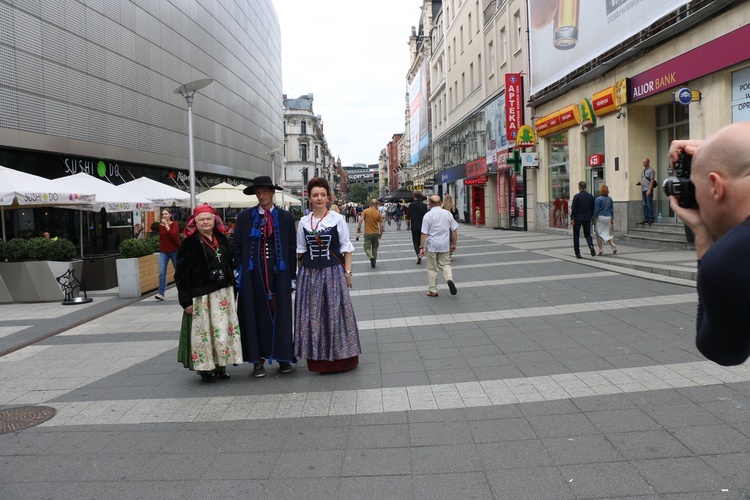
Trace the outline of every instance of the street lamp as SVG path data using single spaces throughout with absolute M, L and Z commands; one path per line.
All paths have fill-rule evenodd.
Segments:
M 182 95 L 185 99 L 187 104 L 188 118 L 189 176 L 189 183 L 191 211 L 195 208 L 195 175 L 193 145 L 192 107 L 193 99 L 195 92 L 207 86 L 214 81 L 210 78 L 196 80 L 180 86 L 173 93 Z
M 281 146 L 266 153 L 271 156 L 272 162 L 272 180 L 277 183 L 275 176 L 275 157 L 276 153 L 280 151 L 283 146 Z M 281 194 L 281 203 L 282 209 L 284 206 L 284 192 L 282 189 Z M 283 182 L 282 182 L 279 183 L 283 189 Z M 282 181 L 283 181 L 283 174 L 280 177 Z M 282 171 L 283 172 L 283 167 Z

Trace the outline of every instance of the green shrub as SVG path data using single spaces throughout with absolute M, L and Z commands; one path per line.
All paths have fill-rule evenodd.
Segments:
M 156 238 L 151 238 L 129 239 L 122 241 L 119 246 L 119 251 L 124 258 L 136 258 L 152 254 L 158 251 L 158 237 Z
M 4 251 L 6 259 L 10 262 L 19 262 L 28 260 L 28 241 L 22 238 L 14 238 L 6 243 L 4 246 Z
M 52 239 L 49 248 L 48 260 L 55 261 L 68 261 L 73 259 L 76 257 L 77 253 L 75 246 L 70 240 L 63 238 Z
M 49 250 L 53 241 L 43 237 L 34 237 L 27 241 L 26 251 L 28 260 L 38 261 L 45 260 L 49 260 Z
M 6 260 L 5 251 L 5 242 L 4 240 L 0 240 L 0 262 L 4 262 Z

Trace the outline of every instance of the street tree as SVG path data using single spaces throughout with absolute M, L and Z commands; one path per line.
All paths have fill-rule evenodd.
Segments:
M 368 204 L 368 190 L 364 182 L 357 182 L 349 186 L 350 201 L 357 203 Z

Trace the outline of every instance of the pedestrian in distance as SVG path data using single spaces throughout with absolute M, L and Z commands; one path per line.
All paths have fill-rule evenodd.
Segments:
M 369 208 L 363 211 L 359 221 L 357 230 L 358 236 L 364 223 L 365 228 L 364 233 L 364 249 L 373 269 L 376 267 L 377 256 L 380 239 L 384 232 L 383 218 L 378 210 L 378 203 L 377 199 L 372 199 Z
M 456 250 L 457 244 L 457 233 L 458 225 L 451 213 L 441 207 L 441 198 L 437 195 L 432 195 L 429 199 L 430 208 L 422 221 L 420 248 L 420 256 L 426 256 L 427 260 L 428 291 L 427 297 L 438 297 L 437 278 L 437 271 L 441 269 L 452 296 L 457 294 L 457 289 L 453 280 L 450 262 L 450 254 Z
M 725 366 L 743 364 L 750 355 L 750 266 L 747 252 L 750 247 L 750 122 L 738 122 L 720 129 L 705 140 L 681 140 L 672 142 L 669 153 L 671 163 L 680 161 L 682 169 L 686 167 L 690 182 L 694 189 L 694 201 L 691 196 L 687 179 L 680 179 L 686 186 L 679 198 L 670 195 L 670 206 L 675 213 L 694 233 L 698 268 L 697 285 L 698 301 L 696 345 L 700 352 L 710 360 Z
M 418 190 L 413 192 L 413 200 L 408 207 L 408 216 L 411 222 L 412 239 L 414 250 L 417 256 L 417 265 L 421 265 L 422 257 L 420 252 L 421 240 L 421 231 L 423 218 L 429 209 L 424 202 L 424 196 L 421 191 Z
M 316 176 L 309 182 L 307 187 L 312 207 L 311 214 L 302 218 L 298 226 L 296 251 L 299 262 L 298 284 L 295 306 L 295 336 L 294 347 L 296 357 L 306 359 L 309 371 L 326 373 L 347 371 L 357 366 L 361 349 L 356 318 L 348 289 L 352 287 L 352 255 L 354 248 L 350 240 L 348 227 L 340 215 L 325 209 L 325 202 L 331 195 L 328 180 Z
M 167 270 L 169 262 L 171 261 L 174 269 L 176 270 L 177 260 L 177 252 L 181 244 L 179 232 L 179 225 L 176 221 L 172 220 L 172 214 L 167 208 L 161 211 L 161 220 L 158 227 L 159 233 L 159 244 L 158 267 L 159 274 L 158 283 L 158 292 L 155 296 L 156 301 L 164 301 L 167 279 Z
M 654 215 L 653 198 L 654 190 L 657 184 L 655 175 L 655 171 L 650 165 L 650 158 L 644 158 L 643 163 L 643 169 L 640 181 L 635 184 L 641 186 L 642 194 L 642 202 L 644 215 L 644 219 L 639 224 L 647 224 L 651 225 L 654 221 Z
M 596 255 L 591 234 L 591 221 L 593 217 L 594 205 L 594 199 L 592 195 L 586 191 L 587 183 L 581 180 L 578 184 L 579 192 L 574 196 L 571 207 L 570 218 L 570 223 L 573 227 L 573 238 L 575 255 L 578 259 L 582 258 L 579 245 L 580 233 L 581 228 L 583 228 L 584 236 L 590 250 L 592 256 Z
M 401 203 L 398 202 L 394 203 L 393 218 L 396 223 L 396 229 L 400 232 L 401 228 L 403 217 L 403 208 Z
M 178 251 L 175 277 L 180 307 L 184 308 L 178 346 L 178 360 L 185 367 L 197 372 L 205 383 L 213 383 L 218 379 L 229 379 L 226 369 L 227 365 L 242 363 L 242 349 L 235 297 L 235 284 L 232 259 L 225 228 L 219 216 L 210 205 L 202 205 L 195 208 L 184 229 L 185 239 Z
M 595 199 L 593 216 L 595 232 L 599 251 L 598 256 L 603 256 L 603 243 L 609 243 L 612 249 L 613 254 L 617 254 L 617 248 L 614 242 L 613 232 L 614 220 L 614 206 L 613 201 L 609 194 L 608 186 L 603 184 L 600 188 L 600 195 Z
M 480 208 L 477 206 L 474 214 L 475 220 L 475 224 L 477 228 L 480 228 L 481 212 Z
M 259 378 L 266 376 L 265 363 L 278 361 L 280 374 L 290 373 L 296 360 L 293 351 L 293 314 L 292 295 L 293 283 L 296 279 L 296 237 L 294 216 L 288 211 L 281 209 L 274 204 L 274 193 L 283 189 L 275 185 L 269 176 L 258 176 L 243 190 L 246 195 L 255 195 L 258 199 L 258 205 L 244 210 L 237 215 L 234 236 L 231 243 L 238 278 L 239 302 L 239 316 L 242 335 L 243 358 L 253 364 L 252 377 Z

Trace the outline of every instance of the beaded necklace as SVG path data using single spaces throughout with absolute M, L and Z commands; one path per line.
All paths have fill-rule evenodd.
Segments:
M 212 240 L 210 240 L 205 236 L 201 233 L 200 235 L 203 242 L 213 251 L 216 258 L 218 262 L 221 262 L 221 253 L 219 249 L 219 244 L 218 239 L 214 239 L 212 234 Z
M 325 215 L 324 213 L 323 217 L 318 220 L 317 224 L 314 224 L 314 220 L 315 218 L 313 214 L 311 214 L 311 231 L 313 234 L 317 233 L 317 229 L 322 221 L 324 219 L 325 219 L 329 212 L 329 210 L 326 210 Z

